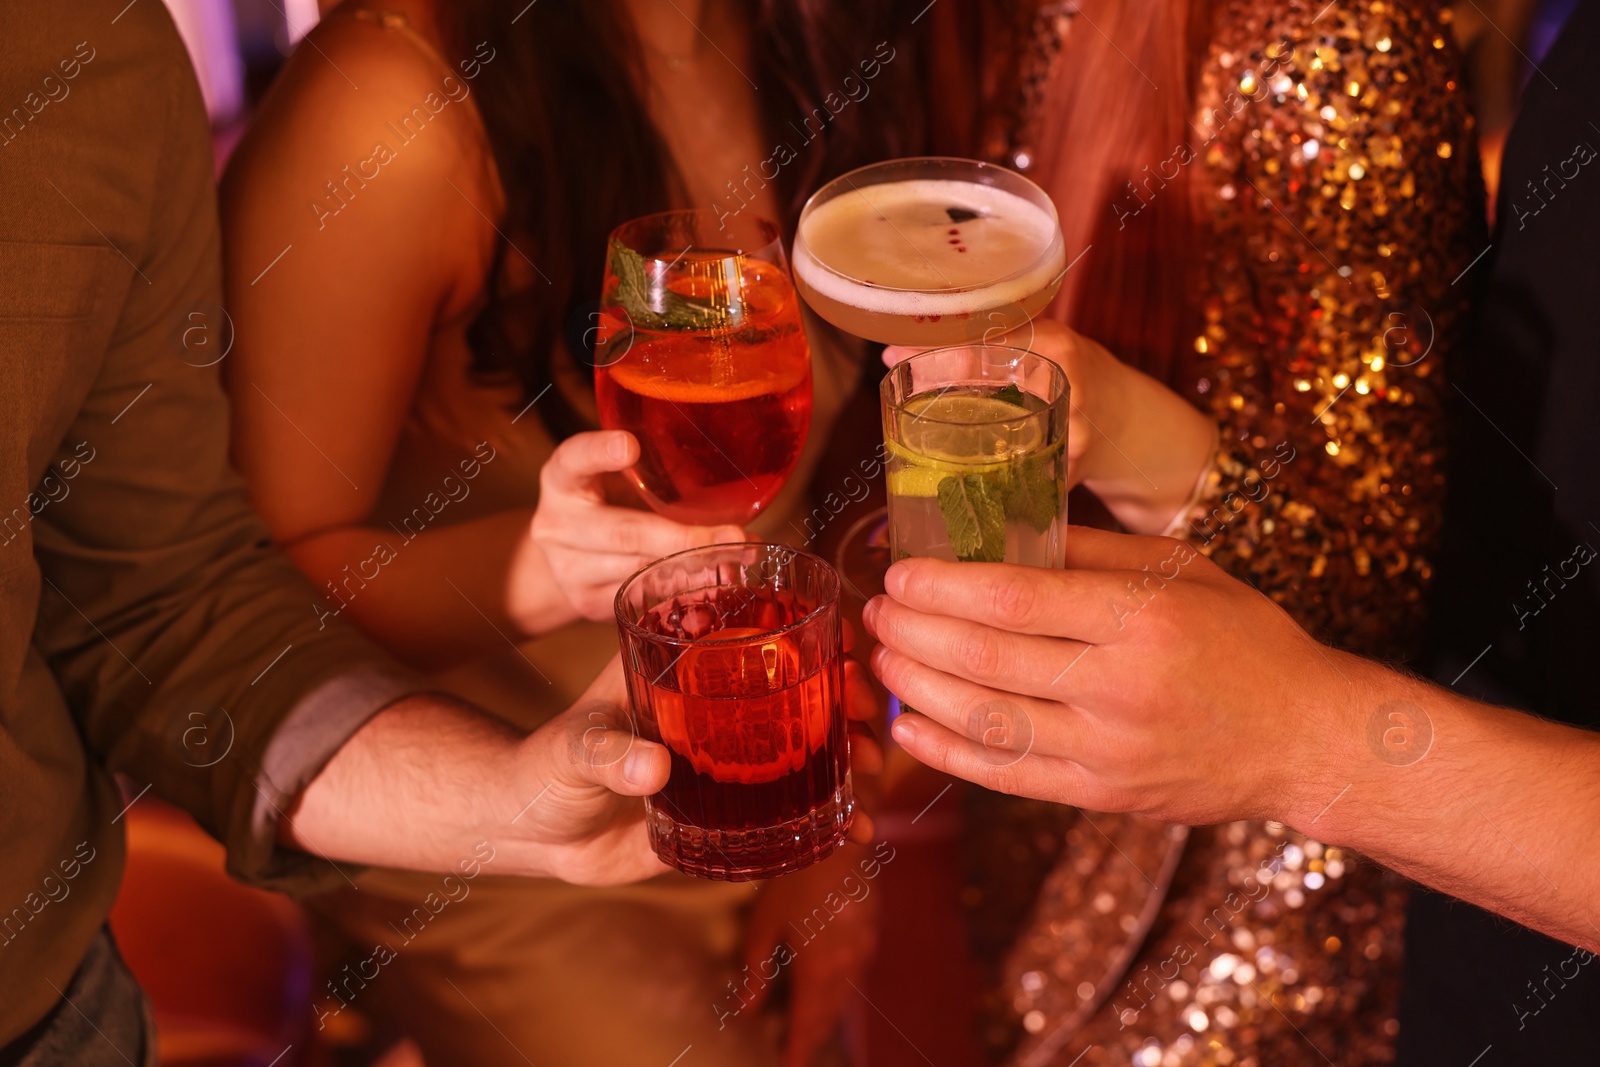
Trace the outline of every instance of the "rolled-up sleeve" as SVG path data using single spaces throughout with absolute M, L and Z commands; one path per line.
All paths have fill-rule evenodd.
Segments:
M 160 76 L 171 83 L 164 122 L 150 121 L 147 134 L 161 139 L 148 187 L 118 190 L 148 212 L 141 237 L 109 236 L 124 260 L 106 286 L 125 289 L 100 367 L 48 468 L 54 487 L 33 521 L 35 553 L 44 578 L 34 643 L 58 678 L 87 745 L 106 765 L 186 809 L 226 844 L 230 871 L 239 878 L 293 892 L 313 891 L 340 879 L 328 861 L 277 846 L 278 825 L 295 796 L 366 719 L 424 685 L 348 627 L 318 618 L 319 593 L 270 542 L 269 532 L 248 506 L 243 484 L 228 462 L 227 408 L 218 372 L 232 333 L 221 303 L 219 242 L 209 140 L 197 90 L 181 58 Z

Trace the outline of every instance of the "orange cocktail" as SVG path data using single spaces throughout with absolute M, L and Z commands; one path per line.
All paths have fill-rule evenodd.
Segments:
M 794 468 L 806 440 L 812 405 L 810 358 L 796 297 L 774 226 L 756 219 L 743 223 L 742 232 L 717 232 L 708 212 L 671 212 L 630 222 L 613 233 L 602 300 L 600 340 L 596 350 L 596 394 L 602 426 L 630 431 L 640 440 L 641 458 L 629 473 L 648 504 L 659 513 L 688 524 L 746 523 L 771 503 Z
M 647 826 L 656 853 L 672 867 L 703 878 L 741 880 L 768 877 L 804 868 L 832 852 L 844 838 L 854 814 L 843 693 L 838 575 L 820 558 L 772 544 L 732 544 L 692 550 L 664 558 L 633 576 L 618 593 L 616 611 L 632 712 L 639 734 L 668 748 L 673 762 L 667 786 L 647 800 Z

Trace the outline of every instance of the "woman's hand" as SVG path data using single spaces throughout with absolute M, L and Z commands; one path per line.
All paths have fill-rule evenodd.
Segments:
M 790 973 L 791 992 L 790 1015 L 784 1058 L 785 1067 L 805 1067 L 834 1030 L 849 993 L 849 982 L 858 980 L 873 955 L 877 937 L 878 903 L 857 868 L 872 837 L 872 823 L 861 807 L 876 798 L 876 780 L 883 767 L 883 751 L 864 725 L 881 718 L 881 708 L 861 664 L 847 657 L 844 667 L 844 702 L 851 729 L 850 754 L 856 809 L 848 840 L 832 856 L 803 871 L 773 880 L 766 888 L 756 906 L 746 941 L 745 960 L 750 970 L 770 984 L 784 969 Z M 763 984 L 754 1001 L 743 1008 L 755 1009 L 767 994 Z M 844 643 L 848 651 L 854 635 L 846 625 Z
M 1217 432 L 1210 418 L 1157 381 L 1123 363 L 1101 345 L 1053 321 L 1043 319 L 988 343 L 1023 347 L 1056 363 L 1065 373 L 1072 388 L 1067 450 L 1069 487 L 1080 483 L 1096 494 L 1125 526 L 1138 533 L 1164 532 L 1193 494 L 1200 474 L 1213 456 Z M 883 360 L 891 366 L 919 350 L 906 347 L 888 347 Z
M 539 503 L 531 524 L 531 551 L 520 554 L 512 569 L 511 610 L 529 633 L 552 629 L 551 614 L 566 609 L 567 616 L 606 621 L 612 617 L 614 596 L 623 580 L 648 563 L 681 550 L 750 539 L 739 526 L 687 526 L 641 509 L 609 505 L 604 495 L 604 476 L 624 470 L 638 460 L 639 446 L 633 435 L 624 431 L 582 432 L 562 442 L 541 471 Z M 551 585 L 566 603 L 552 606 L 548 600 Z
M 828 858 L 803 871 L 776 879 L 766 887 L 753 913 L 745 947 L 745 961 L 751 975 L 758 975 L 768 983 L 756 992 L 756 1000 L 740 1010 L 757 1009 L 781 972 L 788 972 L 790 985 L 789 1021 L 782 1062 L 785 1067 L 807 1067 L 836 1028 L 844 1008 L 875 952 L 881 900 L 858 866 L 869 853 L 862 845 L 849 841 Z

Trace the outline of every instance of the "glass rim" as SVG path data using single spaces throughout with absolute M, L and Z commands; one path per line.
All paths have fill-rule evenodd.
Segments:
M 717 224 L 720 216 L 713 208 L 677 208 L 647 214 L 628 219 L 614 228 L 607 236 L 607 249 L 614 242 L 619 242 L 643 259 L 658 262 L 673 262 L 699 247 L 693 244 L 670 257 L 665 253 L 643 253 L 621 236 L 624 231 L 634 227 L 675 217 L 710 222 L 718 232 L 728 233 L 725 228 Z M 775 221 L 763 215 L 752 213 L 747 222 L 772 234 L 771 239 L 758 246 L 717 249 L 705 248 L 704 251 L 715 251 L 737 256 L 752 256 L 766 251 L 776 244 L 782 252 L 783 232 Z M 739 244 L 730 238 L 730 244 Z
M 795 631 L 815 621 L 830 608 L 838 609 L 842 586 L 838 570 L 819 555 L 773 542 L 747 541 L 721 543 L 682 550 L 657 559 L 636 570 L 620 585 L 614 600 L 614 615 L 621 629 L 637 638 L 674 646 L 707 645 L 733 646 L 761 642 Z M 738 548 L 757 548 L 779 550 L 793 557 L 803 557 L 820 566 L 831 583 L 831 593 L 819 604 L 800 618 L 775 629 L 756 635 L 733 638 L 678 638 L 643 629 L 636 620 L 626 617 L 622 610 L 625 595 L 636 582 L 648 572 L 662 565 L 688 556 Z M 718 586 L 700 586 L 693 590 L 684 590 L 671 594 L 673 598 L 685 593 Z M 755 587 L 726 586 L 726 588 L 759 588 Z
M 1003 165 L 965 157 L 928 155 L 904 157 L 867 164 L 837 176 L 818 188 L 806 201 L 797 217 L 794 244 L 805 249 L 806 255 L 822 270 L 848 283 L 880 292 L 914 294 L 956 294 L 979 291 L 1024 277 L 1048 260 L 1056 244 L 1064 244 L 1059 215 L 1053 200 L 1043 188 L 1021 173 Z M 967 285 L 940 287 L 901 287 L 872 283 L 839 270 L 820 257 L 802 237 L 803 223 L 820 198 L 840 183 L 849 182 L 853 191 L 861 190 L 849 179 L 861 174 L 900 165 L 917 163 L 961 165 L 980 172 L 991 171 L 1008 175 L 1038 194 L 1055 228 L 1055 236 L 1040 255 L 1024 267 L 983 282 Z M 1065 265 L 1061 272 L 1050 279 L 1045 286 L 1057 284 L 1066 274 Z
M 910 416 L 913 420 L 951 426 L 988 426 L 1020 422 L 1047 414 L 1054 406 L 1070 398 L 1070 383 L 1061 367 L 1052 360 L 1029 349 L 1012 346 L 968 343 L 943 346 L 918 352 L 891 367 L 880 383 L 880 397 L 883 404 L 898 414 Z M 1037 411 L 1027 412 L 1023 415 L 977 421 L 940 419 L 909 411 L 906 406 L 912 400 L 947 391 L 957 385 L 953 382 L 896 402 L 889 394 L 895 374 L 912 363 L 923 358 L 953 351 L 979 349 L 1015 353 L 1010 363 L 1023 363 L 1030 359 L 1045 364 L 1049 369 L 1046 374 L 1059 389 L 1055 399 L 1040 398 L 1047 406 Z M 1021 383 L 1011 382 L 1018 387 L 1022 391 Z

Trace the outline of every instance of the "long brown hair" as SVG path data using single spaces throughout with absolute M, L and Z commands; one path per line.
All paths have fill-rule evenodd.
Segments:
M 499 53 L 483 69 L 475 90 L 506 203 L 499 230 L 544 267 L 535 289 L 512 291 L 506 282 L 507 240 L 502 237 L 492 259 L 486 306 L 469 329 L 473 371 L 483 379 L 518 382 L 529 399 L 552 382 L 552 359 L 559 345 L 586 357 L 588 315 L 600 285 L 607 235 L 627 219 L 676 206 L 682 189 L 675 166 L 639 95 L 642 65 L 639 45 L 621 0 L 451 0 L 440 5 L 438 17 L 448 46 L 463 56 L 485 40 Z M 797 144 L 794 158 L 772 178 L 788 217 L 780 221 L 789 231 L 805 195 L 825 179 L 866 163 L 922 150 L 926 126 L 921 94 L 913 88 L 922 81 L 912 0 L 763 0 L 751 5 L 751 69 L 760 83 L 756 96 L 768 145 Z M 539 413 L 558 438 L 588 427 L 555 388 Z M 878 74 L 860 105 L 825 108 L 828 97 L 841 98 L 869 60 L 878 62 Z M 829 121 L 804 122 L 820 108 Z
M 1198 238 L 1190 167 L 1179 168 L 1175 178 L 1155 173 L 1179 145 L 1194 139 L 1188 130 L 1198 66 L 1210 30 L 1211 4 L 1206 0 L 1092 0 L 1041 5 L 1040 0 L 972 1 L 983 10 L 985 42 L 977 62 L 985 108 L 979 119 L 982 153 L 1010 165 L 1020 165 L 1053 196 L 1071 268 L 1050 314 L 1108 346 L 1123 359 L 1177 386 L 1182 375 L 1194 306 L 1190 284 Z M 1042 84 L 1030 84 L 1029 37 L 1054 10 L 1072 23 Z

